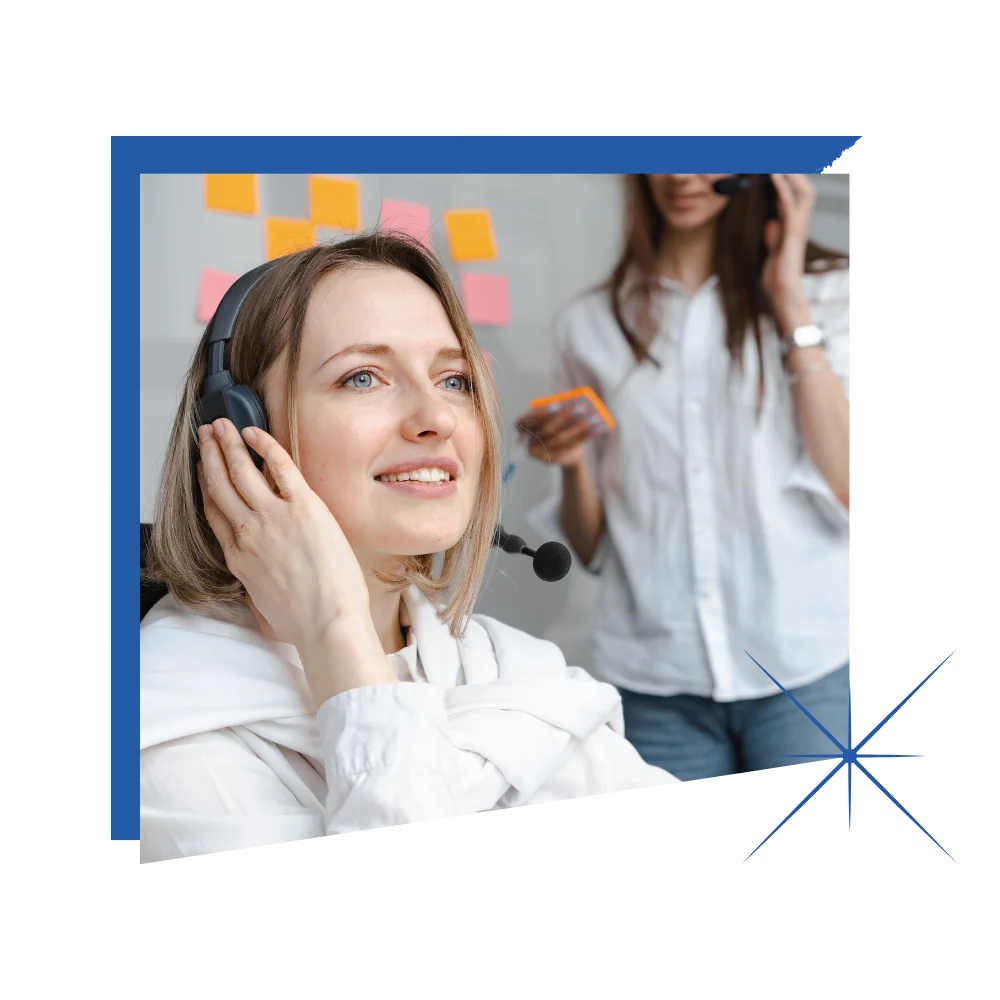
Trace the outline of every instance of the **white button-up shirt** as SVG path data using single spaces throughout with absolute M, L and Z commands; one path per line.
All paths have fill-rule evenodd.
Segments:
M 595 440 L 590 453 L 607 526 L 589 570 L 599 574 L 602 583 L 593 636 L 596 675 L 631 691 L 666 696 L 684 693 L 730 701 L 773 695 L 778 689 L 748 657 L 748 652 L 788 688 L 809 684 L 848 661 L 848 515 L 806 453 L 797 429 L 794 404 L 776 335 L 768 329 L 764 337 L 765 396 L 758 416 L 759 362 L 753 336 L 746 339 L 743 372 L 734 370 L 725 343 L 725 322 L 716 277 L 692 294 L 676 283 L 662 278 L 654 295 L 660 328 L 649 349 L 662 365 L 638 364 L 612 315 L 607 291 L 586 293 L 564 310 L 556 323 L 555 358 L 557 390 L 590 384 L 616 417 L 616 431 Z M 823 326 L 830 341 L 828 361 L 848 390 L 848 270 L 835 269 L 804 276 L 814 321 Z M 557 538 L 556 497 L 529 518 Z

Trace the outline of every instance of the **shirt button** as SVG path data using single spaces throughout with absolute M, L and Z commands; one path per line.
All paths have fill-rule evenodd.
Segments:
M 691 466 L 691 474 L 700 474 L 702 466 L 696 464 Z
M 708 599 L 710 595 L 709 590 L 705 587 L 700 587 L 697 591 L 697 595 L 699 599 L 704 601 Z

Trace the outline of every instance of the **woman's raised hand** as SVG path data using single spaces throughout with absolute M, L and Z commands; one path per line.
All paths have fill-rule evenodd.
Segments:
M 551 413 L 541 408 L 530 409 L 517 419 L 516 429 L 529 438 L 528 455 L 543 462 L 568 467 L 577 466 L 585 461 L 585 445 L 590 435 L 590 427 L 586 416 L 578 417 L 573 414 L 570 407 Z
M 809 308 L 802 281 L 804 269 L 810 217 L 816 200 L 816 190 L 803 174 L 772 174 L 771 178 L 777 193 L 778 219 L 765 223 L 764 238 L 768 254 L 762 275 L 762 285 L 770 297 L 782 334 L 788 334 L 796 327 L 809 323 Z

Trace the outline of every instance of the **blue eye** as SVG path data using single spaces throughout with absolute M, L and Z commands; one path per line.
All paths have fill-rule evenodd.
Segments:
M 358 372 L 348 378 L 345 383 L 359 389 L 367 389 L 371 387 L 373 381 L 371 372 Z
M 448 388 L 460 391 L 469 391 L 471 387 L 470 381 L 467 377 L 459 375 L 453 375 L 446 378 L 444 383 Z

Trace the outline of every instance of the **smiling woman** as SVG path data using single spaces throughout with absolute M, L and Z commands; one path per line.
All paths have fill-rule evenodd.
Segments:
M 444 273 L 427 272 L 434 282 L 401 267 L 369 265 L 334 268 L 319 277 L 304 314 L 295 391 L 297 463 L 304 477 L 330 509 L 369 575 L 396 588 L 414 582 L 429 598 L 444 593 L 456 583 L 448 618 L 454 629 L 471 608 L 483 574 L 497 512 L 500 437 L 497 421 L 497 403 L 477 344 Z M 454 466 L 456 482 L 446 503 L 415 507 L 377 481 L 379 476 L 407 464 L 412 471 L 440 465 L 441 460 Z M 287 364 L 278 363 L 264 379 L 265 397 L 277 439 L 290 441 L 293 434 L 285 387 Z M 430 572 L 436 552 L 445 552 L 445 570 L 436 578 Z M 432 257 L 419 257 L 417 261 L 436 267 Z M 339 246 L 318 249 L 336 255 Z
M 401 238 L 373 235 L 321 246 L 280 259 L 254 287 L 236 321 L 228 364 L 234 380 L 251 388 L 265 402 L 272 433 L 348 535 L 369 575 L 398 590 L 414 584 L 428 599 L 450 594 L 444 617 L 453 631 L 471 610 L 482 579 L 497 518 L 501 445 L 498 404 L 477 342 L 444 269 L 420 245 Z M 237 617 L 246 608 L 246 588 L 227 566 L 221 545 L 200 513 L 196 487 L 197 403 L 208 368 L 208 351 L 204 341 L 195 354 L 168 446 L 148 559 L 150 575 L 169 584 L 176 599 L 190 609 Z M 374 486 L 376 476 L 408 461 L 426 465 L 437 456 L 450 463 L 460 448 L 464 484 L 446 510 L 423 511 L 417 520 L 408 506 L 389 502 L 384 487 Z M 434 554 L 444 552 L 442 572 L 432 576 Z
M 416 242 L 375 234 L 281 258 L 254 286 L 236 319 L 227 365 L 235 382 L 251 388 L 264 403 L 269 429 L 238 430 L 227 418 L 197 426 L 197 406 L 208 369 L 208 330 L 195 355 L 171 435 L 147 565 L 150 575 L 171 587 L 141 625 L 141 858 L 157 860 L 672 781 L 668 772 L 645 764 L 622 735 L 621 701 L 615 689 L 566 664 L 557 648 L 472 611 L 497 523 L 500 458 L 497 398 L 473 334 L 443 267 Z M 246 444 L 264 461 L 260 473 Z

